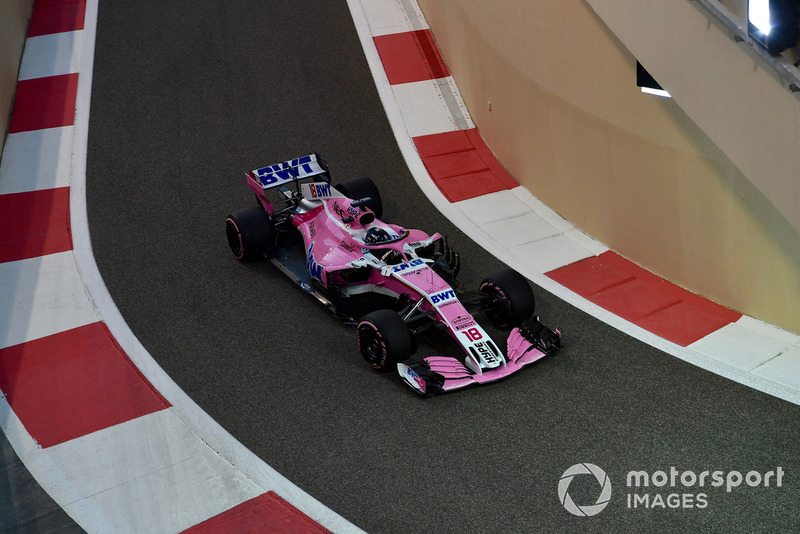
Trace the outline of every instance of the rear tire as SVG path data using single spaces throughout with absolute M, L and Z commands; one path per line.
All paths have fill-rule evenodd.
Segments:
M 362 198 L 370 197 L 372 200 L 365 205 L 374 213 L 376 218 L 382 219 L 382 200 L 378 189 L 371 178 L 364 176 L 352 178 L 334 186 L 334 188 L 352 200 L 358 200 Z
M 366 362 L 374 369 L 383 372 L 389 371 L 396 368 L 396 363 L 407 359 L 413 354 L 414 341 L 411 333 L 404 321 L 397 313 L 388 309 L 382 309 L 365 315 L 357 327 L 357 337 L 359 349 Z
M 241 261 L 251 261 L 264 256 L 274 246 L 276 238 L 276 230 L 269 216 L 261 206 L 256 206 L 251 208 L 242 209 L 228 216 L 226 220 L 226 234 L 229 246 L 234 255 Z
M 532 316 L 535 310 L 535 298 L 532 290 L 526 279 L 514 270 L 506 269 L 491 275 L 483 280 L 479 288 L 480 292 L 492 298 L 495 303 L 494 308 L 486 313 L 490 321 L 498 328 L 509 328 L 521 325 L 523 321 Z

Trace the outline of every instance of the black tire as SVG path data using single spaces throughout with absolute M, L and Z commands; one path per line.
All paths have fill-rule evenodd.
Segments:
M 234 255 L 241 261 L 251 261 L 263 257 L 275 245 L 276 235 L 276 230 L 269 216 L 261 206 L 256 206 L 251 208 L 242 209 L 228 216 L 226 220 L 226 234 L 229 246 Z
M 480 292 L 490 296 L 494 302 L 494 308 L 485 313 L 493 324 L 500 328 L 510 328 L 521 325 L 523 321 L 532 316 L 535 310 L 535 298 L 532 290 L 526 279 L 514 270 L 506 269 L 485 278 L 480 285 Z
M 357 327 L 357 337 L 359 349 L 366 362 L 375 370 L 385 372 L 396 368 L 396 363 L 407 359 L 412 355 L 414 347 L 414 341 L 411 333 L 401 317 L 393 311 L 388 309 L 381 309 L 368 314 L 362 318 Z
M 377 219 L 382 219 L 382 200 L 378 189 L 371 178 L 364 176 L 349 179 L 333 187 L 352 200 L 357 200 L 368 197 L 372 200 L 365 205 L 375 214 Z

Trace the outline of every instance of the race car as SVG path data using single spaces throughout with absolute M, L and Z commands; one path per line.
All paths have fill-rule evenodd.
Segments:
M 461 257 L 450 248 L 440 233 L 431 234 L 382 221 L 383 206 L 377 186 L 369 177 L 356 177 L 332 186 L 327 162 L 317 153 L 246 172 L 246 182 L 255 193 L 258 205 L 231 213 L 226 220 L 226 234 L 231 251 L 242 262 L 266 258 L 345 322 L 356 326 L 358 348 L 369 366 L 381 372 L 396 369 L 403 381 L 422 396 L 446 392 L 503 378 L 561 348 L 561 333 L 542 324 L 534 315 L 535 297 L 525 278 L 508 268 L 485 278 L 475 292 L 462 289 L 458 279 Z M 412 359 L 420 336 L 443 333 L 455 343 L 457 355 L 431 355 L 418 360 Z M 510 331 L 503 342 L 496 342 L 476 318 L 486 318 L 496 328 Z

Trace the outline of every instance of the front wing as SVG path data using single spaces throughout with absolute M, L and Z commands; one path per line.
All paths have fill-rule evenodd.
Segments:
M 551 330 L 540 323 L 538 318 L 527 322 L 520 328 L 514 328 L 508 336 L 506 361 L 504 365 L 478 373 L 471 371 L 458 358 L 439 356 L 429 356 L 420 361 L 409 360 L 398 364 L 398 372 L 405 383 L 421 395 L 429 395 L 456 390 L 473 385 L 495 381 L 506 377 L 560 349 L 561 345 L 561 333 L 557 330 Z

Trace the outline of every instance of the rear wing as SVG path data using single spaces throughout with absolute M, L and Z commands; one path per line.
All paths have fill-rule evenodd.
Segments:
M 253 170 L 246 174 L 249 181 L 253 182 L 261 188 L 267 189 L 304 179 L 321 175 L 326 182 L 330 182 L 327 163 L 319 154 L 314 153 L 309 155 Z

